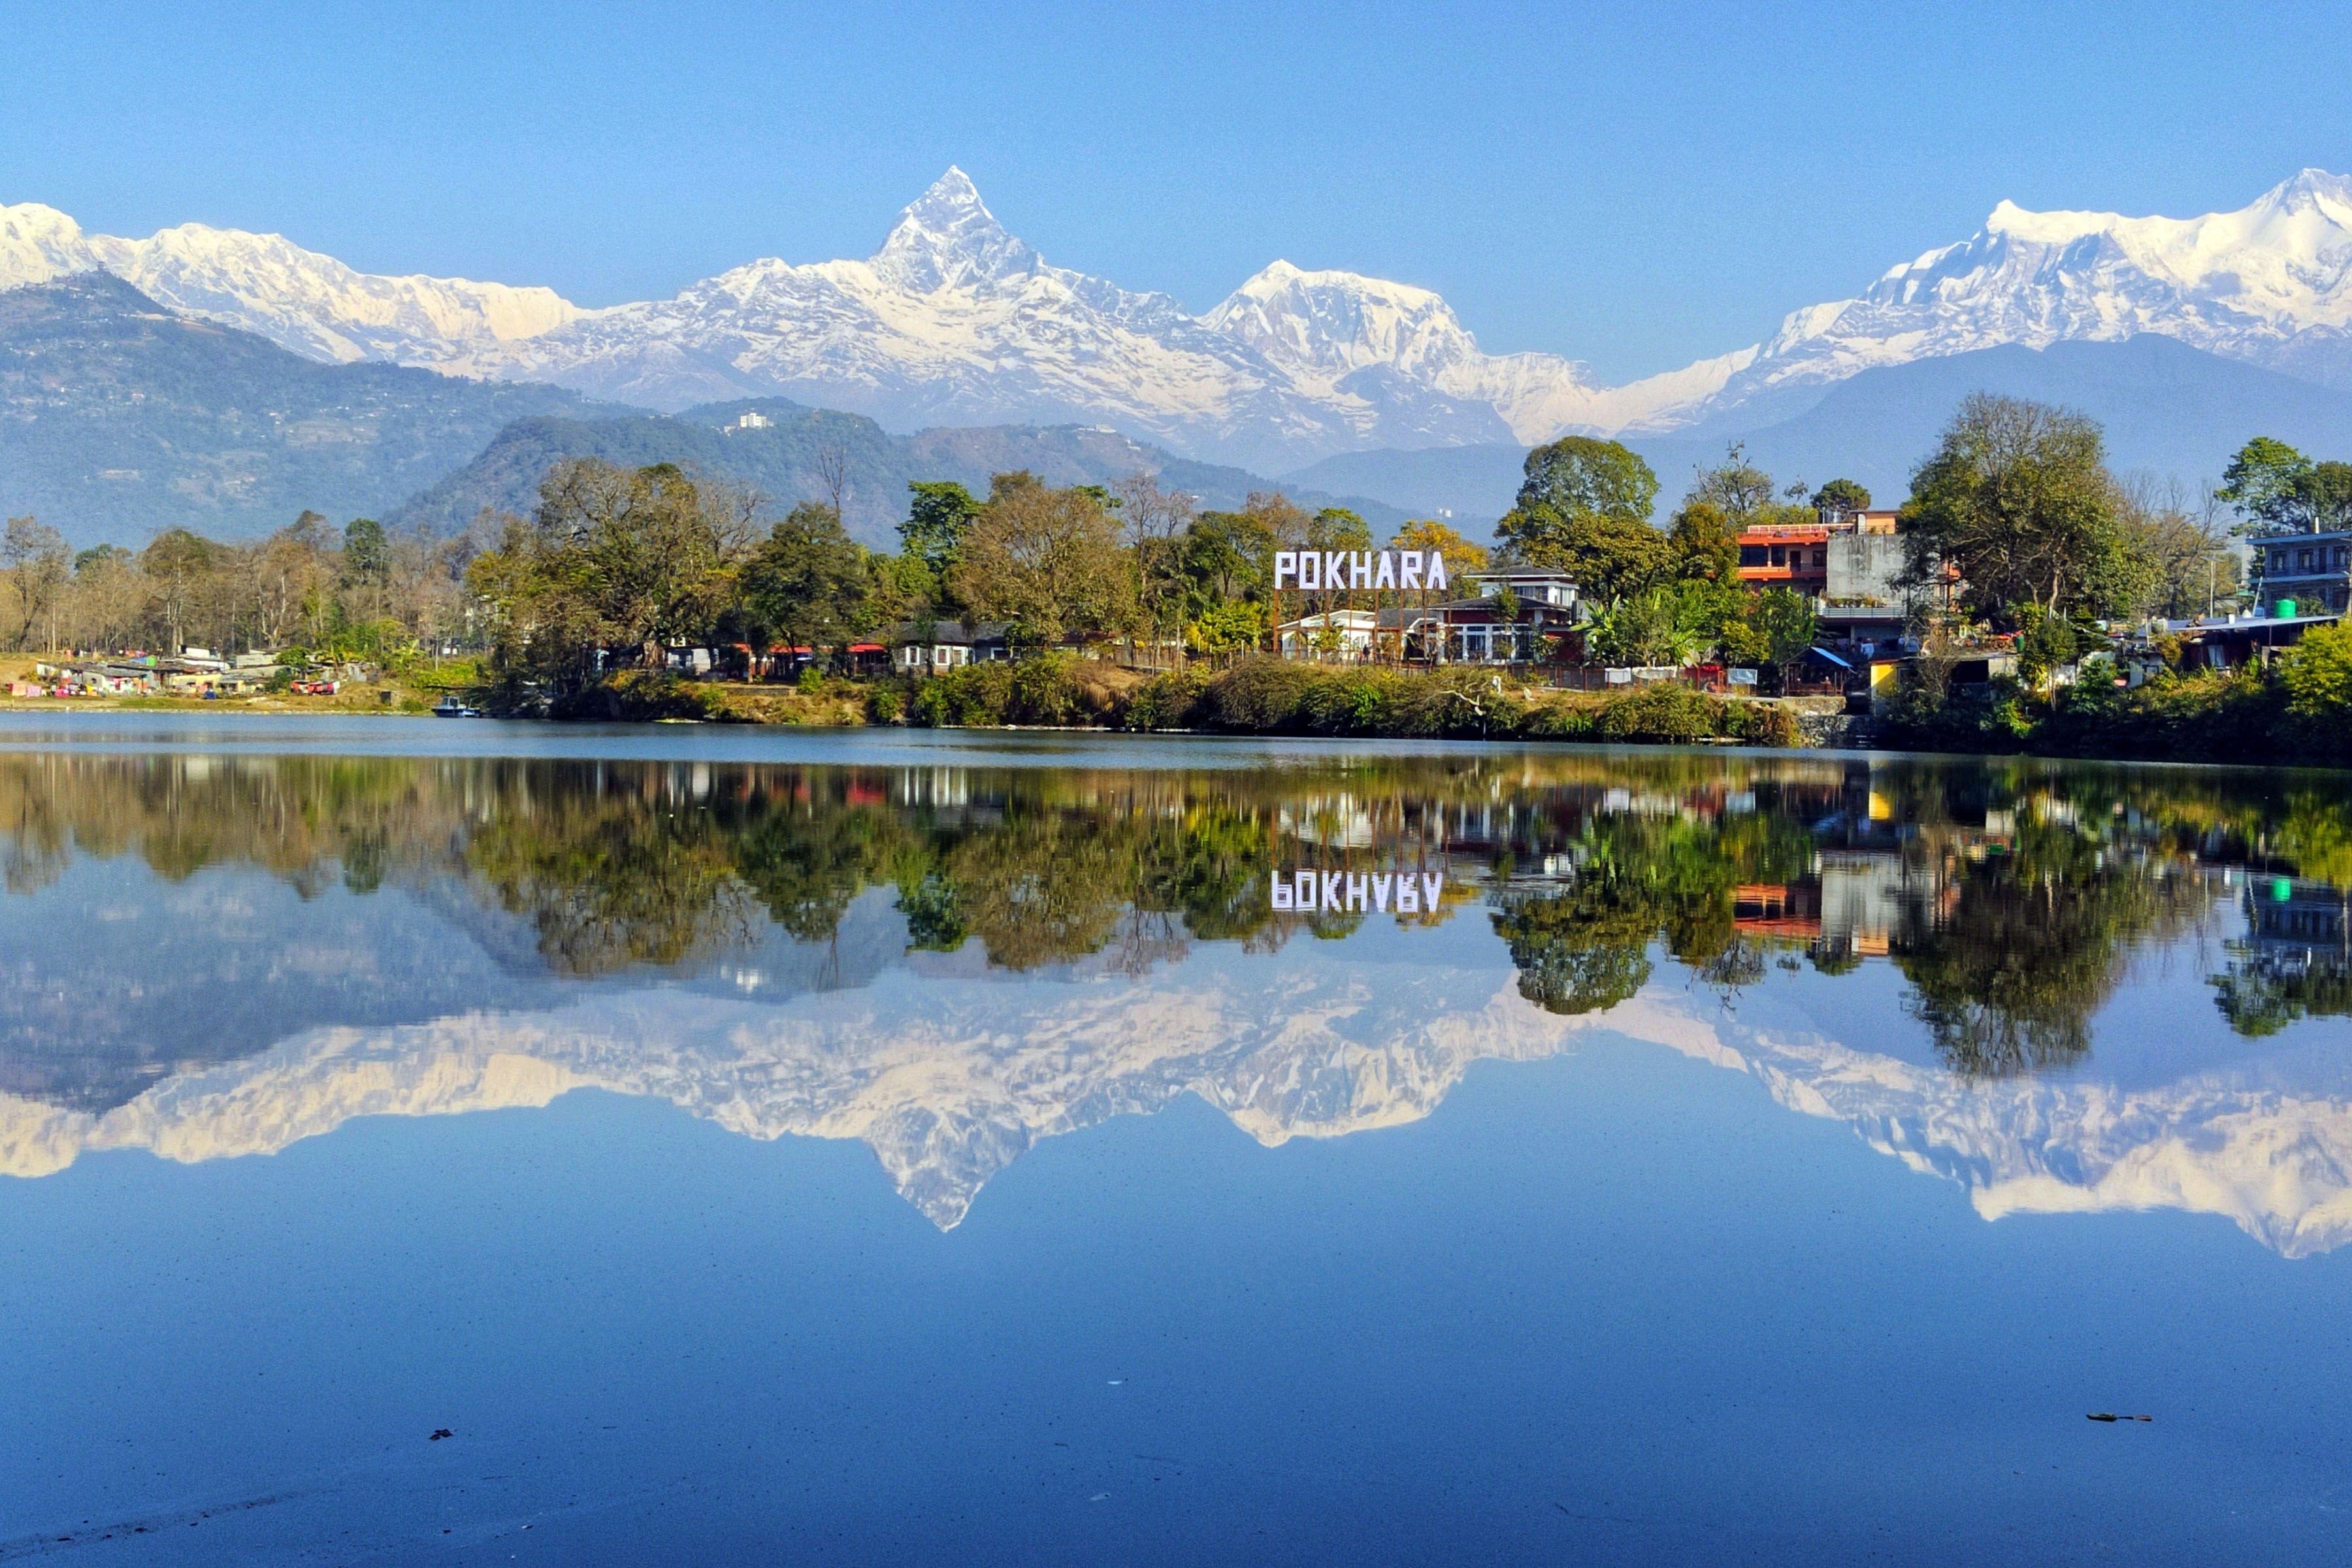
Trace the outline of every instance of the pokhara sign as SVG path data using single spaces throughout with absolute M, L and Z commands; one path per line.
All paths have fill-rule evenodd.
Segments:
M 1291 586 L 1304 592 L 1364 589 L 1415 591 L 1445 589 L 1450 582 L 1441 551 L 1384 550 L 1376 552 L 1277 552 L 1275 555 L 1275 590 Z

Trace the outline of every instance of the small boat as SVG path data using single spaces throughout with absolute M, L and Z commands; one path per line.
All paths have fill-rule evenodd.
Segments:
M 435 716 L 445 718 L 474 718 L 482 716 L 481 710 L 460 702 L 453 694 L 445 694 L 444 699 L 430 710 Z

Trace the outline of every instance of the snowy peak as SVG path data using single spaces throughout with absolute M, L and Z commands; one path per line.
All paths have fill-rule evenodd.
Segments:
M 319 361 L 387 360 L 468 375 L 552 382 L 587 394 L 674 409 L 709 399 L 780 395 L 871 415 L 887 424 L 1104 423 L 1194 458 L 1282 470 L 1340 451 L 1676 430 L 1769 395 L 1778 405 L 1867 369 L 1994 347 L 2160 335 L 2313 381 L 2352 386 L 2352 179 L 2307 168 L 2236 211 L 2179 218 L 1997 205 L 1976 235 L 1887 269 L 1857 296 L 1794 310 L 1766 342 L 1617 387 L 1596 387 L 1577 363 L 1546 353 L 1488 354 L 1437 292 L 1392 280 L 1275 261 L 1202 316 L 1170 299 L 1052 266 L 997 220 L 965 172 L 951 166 L 902 213 L 871 258 L 803 264 L 760 260 L 688 285 L 672 298 L 584 311 L 551 290 L 436 277 L 368 275 L 276 235 L 184 225 L 136 241 L 85 234 L 68 216 L 37 204 L 0 208 L 0 289 L 102 267 L 168 307 L 246 328 Z
M 1333 382 L 1367 366 L 1381 365 L 1417 378 L 1479 354 L 1475 342 L 1443 299 L 1428 290 L 1344 271 L 1303 269 L 1279 259 L 1250 279 L 1202 319 L 1213 331 L 1231 333 L 1279 363 Z
M 0 289 L 46 282 L 74 272 L 89 270 L 97 265 L 89 243 L 76 221 L 64 213 L 38 203 L 0 206 Z
M 984 205 L 975 185 L 961 169 L 952 166 L 916 201 L 906 207 L 869 264 L 878 275 L 913 292 L 929 294 L 947 289 L 961 289 L 1033 274 L 1044 265 L 1036 251 L 1007 231 Z

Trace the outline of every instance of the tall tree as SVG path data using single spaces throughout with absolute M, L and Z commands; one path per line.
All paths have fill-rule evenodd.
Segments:
M 971 525 L 951 579 L 957 593 L 981 616 L 1006 623 L 1014 639 L 1032 646 L 1052 645 L 1076 632 L 1124 632 L 1134 623 L 1136 605 L 1131 555 L 1121 546 L 1118 522 L 1097 496 L 1079 488 L 1052 489 L 1026 471 L 995 476 L 990 498 Z
M 1917 469 L 1899 521 L 1908 542 L 1909 574 L 1917 582 L 1932 581 L 1940 563 L 1958 568 L 1969 603 L 1982 613 L 2013 624 L 2025 605 L 2038 605 L 2045 616 L 2108 607 L 2127 566 L 2117 517 L 2116 485 L 2105 468 L 2103 435 L 2097 423 L 2072 410 L 1979 393 L 1964 399 L 1932 455 Z
M 69 577 L 71 557 L 63 536 L 57 530 L 28 515 L 7 520 L 4 535 L 0 535 L 0 566 L 4 564 L 16 597 L 18 625 L 14 637 L 15 647 L 26 647 L 38 636 L 46 647 L 56 646 L 56 615 Z
M 1119 500 L 1118 514 L 1128 542 L 1135 553 L 1139 598 L 1146 622 L 1160 636 L 1172 635 L 1185 623 L 1185 578 L 1181 567 L 1181 543 L 1196 515 L 1195 499 L 1186 491 L 1163 489 L 1154 474 L 1138 473 L 1114 482 L 1111 489 Z
M 936 578 L 944 578 L 957 561 L 965 534 L 982 504 L 961 484 L 951 481 L 909 481 L 911 498 L 908 519 L 898 527 L 903 553 L 919 559 Z
M 1642 458 L 1618 443 L 1572 436 L 1533 449 L 1525 460 L 1525 477 L 1514 508 L 1496 523 L 1496 535 L 1508 555 L 1530 564 L 1570 572 L 1589 599 L 1604 600 L 1638 593 L 1665 574 L 1672 557 L 1666 538 L 1649 522 L 1659 484 Z
M 473 558 L 467 584 L 490 610 L 498 639 L 495 664 L 503 676 L 551 684 L 560 692 L 577 690 L 594 672 L 600 650 L 627 647 L 648 668 L 661 668 L 668 642 L 706 637 L 733 592 L 735 573 L 750 533 L 756 497 L 724 486 L 698 486 L 670 464 L 628 471 L 592 458 L 559 463 L 542 480 L 540 503 L 530 520 L 509 519 L 496 548 Z
M 1738 534 L 1726 512 L 1710 501 L 1694 500 L 1685 503 L 1675 514 L 1669 533 L 1675 575 L 1682 578 L 1729 583 L 1737 579 L 1739 558 Z
M 1843 516 L 1868 510 L 1873 494 L 1853 479 L 1840 478 L 1832 479 L 1816 489 L 1810 499 L 1810 505 L 1817 512 Z
M 2272 437 L 2258 436 L 2249 440 L 2226 467 L 2219 497 L 2233 505 L 2251 524 L 2266 529 L 2303 531 L 2311 525 L 2300 492 L 2311 476 L 2315 465 L 2303 452 Z
M 1596 515 L 1619 521 L 1647 523 L 1653 512 L 1659 487 L 1654 474 L 1640 456 L 1620 443 L 1570 436 L 1534 448 L 1523 462 L 1523 480 L 1515 503 L 1517 510 L 1548 506 L 1563 516 Z
M 779 634 L 789 646 L 811 649 L 846 644 L 867 588 L 867 575 L 862 553 L 828 504 L 803 503 L 780 521 L 750 556 L 741 572 L 741 595 L 745 616 L 761 638 Z
M 177 655 L 187 646 L 184 632 L 205 577 L 213 564 L 217 547 L 184 527 L 160 532 L 139 556 L 139 565 L 160 610 L 170 651 Z

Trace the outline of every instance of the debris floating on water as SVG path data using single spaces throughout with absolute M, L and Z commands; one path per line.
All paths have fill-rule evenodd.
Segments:
M 2145 1423 L 2152 1423 L 2152 1416 L 2147 1415 L 2120 1415 L 2109 1413 L 2090 1413 L 2086 1418 L 2094 1422 L 2113 1423 L 2126 1421 Z
M 450 1429 L 445 1428 L 434 1430 L 427 1441 L 438 1441 L 455 1436 Z

